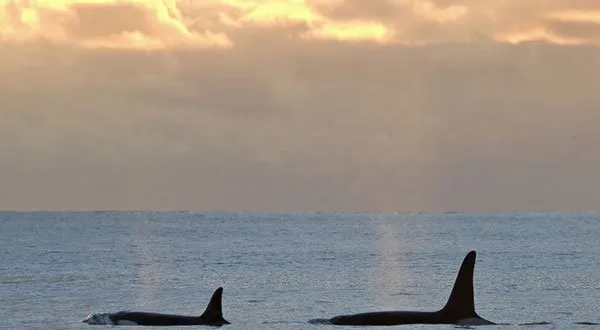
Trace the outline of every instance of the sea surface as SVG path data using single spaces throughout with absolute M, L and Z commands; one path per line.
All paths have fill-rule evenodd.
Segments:
M 600 329 L 600 213 L 475 214 L 455 213 L 438 214 L 418 213 L 379 214 L 375 213 L 296 213 L 292 214 L 158 212 L 0 212 L 0 329 L 100 329 L 112 326 L 88 325 L 80 321 L 89 314 L 131 310 L 196 315 L 201 314 L 214 290 L 222 285 L 224 318 L 232 323 L 221 329 L 353 329 L 334 325 L 312 324 L 308 320 L 344 314 L 383 310 L 436 310 L 445 304 L 461 262 L 469 249 L 478 251 L 474 285 L 477 312 L 484 318 L 505 325 L 483 326 L 478 329 Z M 392 327 L 400 329 L 454 329 L 453 325 L 409 325 Z

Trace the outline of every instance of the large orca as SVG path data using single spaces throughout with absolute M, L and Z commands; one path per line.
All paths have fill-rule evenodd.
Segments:
M 476 251 L 470 251 L 466 256 L 463 261 L 457 276 L 450 296 L 445 306 L 440 310 L 431 312 L 417 311 L 391 311 L 373 312 L 349 315 L 344 315 L 336 316 L 326 321 L 329 323 L 337 325 L 359 325 L 366 326 L 370 325 L 377 326 L 409 324 L 448 324 L 471 325 L 489 325 L 494 323 L 480 317 L 475 311 L 473 281 L 473 275 L 476 258 Z
M 223 319 L 222 310 L 222 294 L 223 288 L 219 287 L 213 294 L 207 307 L 203 314 L 199 316 L 189 316 L 142 312 L 136 312 L 122 311 L 115 313 L 95 314 L 91 314 L 82 321 L 89 324 L 129 325 L 154 326 L 170 326 L 199 325 L 220 326 L 231 323 Z

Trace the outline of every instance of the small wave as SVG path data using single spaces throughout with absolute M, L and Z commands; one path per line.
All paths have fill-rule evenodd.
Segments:
M 1 276 L 0 277 L 0 284 L 18 284 L 41 283 L 57 283 L 74 282 L 79 281 L 86 278 L 84 276 L 69 274 L 63 275 L 46 276 L 28 275 Z
M 111 318 L 111 314 L 109 313 L 91 313 L 82 320 L 82 322 L 92 325 L 115 325 Z
M 528 326 L 545 325 L 549 325 L 553 324 L 552 322 L 548 322 L 542 321 L 544 322 L 530 322 L 518 324 L 518 325 L 523 326 Z
M 600 323 L 591 322 L 583 321 L 581 322 L 576 322 L 573 324 L 584 325 L 600 325 Z
M 389 294 L 391 296 L 416 296 L 417 294 L 410 292 L 398 292 Z
M 555 314 L 568 315 L 573 315 L 573 312 L 565 311 L 558 311 L 556 312 L 555 313 Z
M 34 282 L 38 281 L 38 277 L 32 276 L 23 275 L 21 276 L 4 276 L 0 277 L 0 284 L 16 284 L 23 283 Z

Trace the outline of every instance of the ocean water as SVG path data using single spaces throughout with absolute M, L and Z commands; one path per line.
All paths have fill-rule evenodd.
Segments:
M 484 326 L 480 329 L 600 329 L 600 315 L 600 213 L 511 214 L 415 213 L 381 214 L 325 213 L 270 214 L 244 213 L 136 212 L 40 212 L 26 213 L 0 212 L 0 329 L 94 329 L 108 326 L 90 326 L 80 321 L 90 312 L 99 313 L 127 310 L 197 315 L 203 311 L 213 291 L 220 286 L 224 286 L 223 303 L 224 318 L 233 323 L 221 329 L 346 329 L 339 326 L 307 323 L 312 319 L 352 313 L 382 310 L 436 310 L 445 303 L 463 257 L 470 249 L 478 252 L 474 281 L 477 312 L 483 317 L 506 325 Z M 450 329 L 452 325 L 410 325 L 395 327 L 402 329 Z

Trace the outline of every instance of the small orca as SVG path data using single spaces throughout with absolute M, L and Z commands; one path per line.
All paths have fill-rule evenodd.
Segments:
M 320 323 L 326 321 L 330 324 L 341 325 L 359 325 L 366 326 L 370 325 L 377 326 L 409 324 L 440 324 L 475 325 L 490 325 L 494 323 L 480 317 L 475 311 L 473 281 L 473 275 L 476 256 L 476 251 L 470 251 L 466 256 L 463 261 L 457 276 L 449 298 L 445 306 L 440 310 L 431 312 L 415 311 L 387 311 L 335 316 L 329 320 L 320 320 L 321 322 L 314 322 L 319 320 L 313 320 L 313 323 Z
M 89 324 L 129 325 L 152 326 L 171 326 L 194 325 L 198 325 L 221 326 L 230 323 L 223 318 L 222 311 L 222 294 L 223 288 L 219 287 L 213 294 L 204 313 L 199 316 L 189 316 L 166 314 L 142 312 L 136 312 L 122 311 L 110 314 L 91 314 L 82 321 Z

